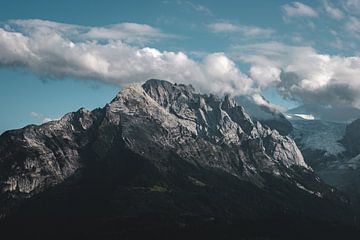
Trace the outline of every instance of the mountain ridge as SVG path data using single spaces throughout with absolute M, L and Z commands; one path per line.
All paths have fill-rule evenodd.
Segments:
M 224 222 L 237 222 L 240 218 L 257 220 L 271 218 L 279 218 L 284 220 L 288 218 L 311 219 L 318 221 L 332 221 L 353 218 L 346 208 L 347 200 L 334 189 L 323 183 L 304 161 L 300 152 L 293 140 L 252 120 L 249 115 L 228 96 L 223 99 L 214 96 L 196 93 L 191 86 L 170 83 L 162 80 L 150 80 L 142 85 L 132 85 L 124 89 L 105 107 L 91 111 L 83 109 L 65 115 L 62 119 L 37 126 L 32 125 L 18 130 L 7 131 L 0 136 L 0 193 L 1 214 L 5 222 L 14 223 L 35 215 L 54 221 L 54 216 L 91 215 L 106 228 L 111 222 L 108 218 L 126 219 L 129 215 L 147 223 L 149 218 L 160 226 L 164 223 L 158 217 L 169 223 L 192 226 L 189 220 L 208 225 L 208 219 Z

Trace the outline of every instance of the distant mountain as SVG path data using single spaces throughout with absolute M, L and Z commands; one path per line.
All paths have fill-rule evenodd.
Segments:
M 345 133 L 346 124 L 342 123 L 329 122 L 320 120 L 291 120 L 294 129 L 290 135 L 298 144 L 302 149 L 310 149 L 322 151 L 326 152 L 328 154 L 335 155 L 345 151 L 344 146 L 339 142 Z
M 360 166 L 360 157 L 357 156 L 360 154 L 360 125 L 360 120 L 355 120 L 360 117 L 360 109 L 354 108 L 350 106 L 328 107 L 307 104 L 287 111 L 285 115 L 294 127 L 294 131 L 290 135 L 297 143 L 306 161 L 325 182 L 334 186 L 352 196 L 360 199 L 360 174 L 356 171 Z
M 221 99 L 213 95 L 201 95 L 190 86 L 173 84 L 162 80 L 150 80 L 142 85 L 131 85 L 120 92 L 111 103 L 102 108 L 91 111 L 83 109 L 67 114 L 63 118 L 39 126 L 31 125 L 21 129 L 8 131 L 0 136 L 0 197 L 1 235 L 11 234 L 11 238 L 48 238 L 60 237 L 110 239 L 152 238 L 157 239 L 209 238 L 222 239 L 257 238 L 277 238 L 347 237 L 359 234 L 356 219 L 348 205 L 347 199 L 321 180 L 305 162 L 301 153 L 293 140 L 255 121 L 230 96 Z
M 360 121 L 359 119 L 349 124 L 323 121 L 324 120 L 315 120 L 311 121 L 305 120 L 291 120 L 295 130 L 289 135 L 294 139 L 301 150 L 305 160 L 324 181 L 329 184 L 334 186 L 352 198 L 352 204 L 358 205 L 357 209 L 360 205 Z

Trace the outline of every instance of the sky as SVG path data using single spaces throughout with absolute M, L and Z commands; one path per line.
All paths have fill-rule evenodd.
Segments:
M 201 92 L 218 94 L 245 95 L 257 100 L 262 94 L 276 107 L 282 111 L 303 104 L 315 104 L 327 107 L 349 107 L 360 108 L 360 60 L 359 56 L 360 20 L 360 0 L 318 0 L 306 1 L 262 0 L 194 1 L 186 0 L 138 1 L 116 0 L 42 1 L 1 0 L 0 13 L 0 132 L 33 123 L 38 124 L 60 117 L 66 113 L 83 107 L 92 109 L 103 106 L 113 98 L 119 90 L 128 84 L 139 83 L 151 78 L 158 78 L 181 83 L 191 84 Z

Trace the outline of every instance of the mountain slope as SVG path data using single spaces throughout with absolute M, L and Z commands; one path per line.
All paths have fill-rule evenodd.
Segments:
M 341 140 L 342 143 L 345 147 L 349 156 L 354 157 L 360 154 L 360 119 L 357 119 L 352 122 L 346 126 L 345 132 L 342 139 Z
M 360 201 L 360 151 L 359 144 L 360 136 L 359 131 L 360 121 L 357 120 L 347 125 L 345 123 L 329 122 L 321 120 L 291 120 L 294 127 L 294 131 L 290 135 L 297 143 L 303 155 L 305 160 L 324 181 L 329 184 L 344 192 L 350 197 L 356 211 L 359 211 Z
M 277 232 L 278 225 L 299 224 L 299 236 L 305 236 L 308 232 L 302 232 L 300 228 L 308 228 L 312 231 L 324 227 L 330 231 L 344 227 L 341 223 L 352 223 L 353 218 L 346 205 L 346 200 L 333 189 L 322 182 L 307 165 L 293 140 L 255 122 L 229 97 L 220 99 L 213 95 L 203 95 L 195 92 L 191 86 L 179 85 L 160 80 L 150 80 L 142 85 L 132 85 L 121 91 L 110 104 L 90 112 L 84 109 L 65 115 L 62 119 L 37 126 L 32 125 L 22 129 L 5 132 L 0 138 L 0 208 L 4 229 L 23 225 L 27 233 L 37 234 L 33 227 L 43 223 L 50 232 L 60 223 L 67 225 L 67 232 L 81 236 L 96 234 L 102 238 L 112 235 L 116 237 L 127 237 L 139 234 L 158 234 L 161 229 L 171 234 L 182 229 L 192 234 L 197 227 L 208 229 L 221 226 L 218 234 L 223 232 L 223 228 L 239 229 L 244 236 L 262 236 L 293 235 L 291 231 Z M 260 224 L 263 230 L 253 227 L 239 227 L 251 223 Z M 355 229 L 351 228 L 347 234 L 354 234 Z

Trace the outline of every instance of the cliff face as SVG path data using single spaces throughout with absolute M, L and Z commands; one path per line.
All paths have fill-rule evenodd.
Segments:
M 357 119 L 346 126 L 345 133 L 342 140 L 341 141 L 345 147 L 350 157 L 354 157 L 360 154 L 360 119 Z
M 158 216 L 171 221 L 185 221 L 184 216 L 197 216 L 203 219 L 214 218 L 228 219 L 291 216 L 314 216 L 320 215 L 325 218 L 333 213 L 329 210 L 333 204 L 343 204 L 343 200 L 333 189 L 322 183 L 307 165 L 293 140 L 252 120 L 246 112 L 229 97 L 221 99 L 213 95 L 201 95 L 190 86 L 172 84 L 161 80 L 150 80 L 142 85 L 133 85 L 124 89 L 105 108 L 88 111 L 84 109 L 65 115 L 62 119 L 37 126 L 31 125 L 22 129 L 5 132 L 0 138 L 0 216 L 25 214 L 31 216 L 40 212 L 48 216 L 69 214 L 123 217 Z M 38 210 L 39 202 L 45 210 Z M 68 204 L 77 206 L 69 209 Z

